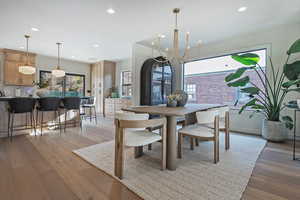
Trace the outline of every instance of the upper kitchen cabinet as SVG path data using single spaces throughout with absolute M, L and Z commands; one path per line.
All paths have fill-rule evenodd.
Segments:
M 32 86 L 34 81 L 35 81 L 35 74 L 31 75 L 25 75 L 19 72 L 19 66 L 26 64 L 26 53 L 21 51 L 6 49 L 3 50 L 4 56 L 4 82 L 6 85 L 27 86 Z M 30 65 L 35 67 L 35 62 L 36 54 L 30 53 L 29 54 L 29 63 Z

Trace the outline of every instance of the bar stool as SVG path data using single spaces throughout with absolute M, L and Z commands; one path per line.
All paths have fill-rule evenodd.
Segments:
M 43 124 L 45 123 L 43 120 L 43 116 L 44 112 L 54 112 L 55 118 L 56 120 L 58 115 L 58 120 L 60 131 L 61 134 L 61 128 L 60 111 L 60 107 L 61 99 L 57 97 L 45 97 L 43 98 L 38 99 L 38 104 L 36 114 L 36 119 L 38 122 L 38 113 L 41 112 L 41 116 L 40 125 L 41 134 L 42 136 L 42 132 Z M 55 124 L 56 126 L 56 123 Z
M 83 103 L 81 107 L 84 109 L 84 114 L 87 107 L 89 110 L 89 115 L 87 116 L 85 116 L 85 118 L 89 118 L 91 123 L 93 117 L 94 118 L 95 118 L 96 125 L 97 123 L 96 105 L 96 97 L 91 97 L 89 98 L 87 103 Z M 92 110 L 94 110 L 94 116 L 92 116 Z
M 33 121 L 34 121 L 34 117 L 33 113 L 35 105 L 35 99 L 26 97 L 27 98 L 13 98 L 8 101 L 8 106 L 9 104 L 8 111 L 8 138 L 10 135 L 10 139 L 12 142 L 12 139 L 14 128 L 14 118 L 15 114 L 19 114 L 30 113 L 31 131 L 33 128 L 35 132 L 35 127 Z M 15 129 L 16 130 L 25 130 L 23 129 Z
M 81 131 L 82 129 L 82 122 L 80 112 L 80 101 L 81 101 L 79 97 L 67 97 L 63 98 L 63 107 L 65 111 L 64 110 L 65 116 L 64 128 L 64 132 L 66 131 L 67 119 L 67 112 L 71 110 L 76 110 L 78 113 L 80 125 Z M 76 120 L 75 118 L 74 125 L 76 125 Z

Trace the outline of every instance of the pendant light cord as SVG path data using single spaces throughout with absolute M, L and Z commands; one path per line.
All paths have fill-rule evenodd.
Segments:
M 180 11 L 180 9 L 179 8 L 175 8 L 174 7 L 173 12 L 175 15 L 175 29 L 178 29 L 178 14 Z
M 58 64 L 57 69 L 60 69 L 60 47 L 61 43 L 58 42 L 57 44 L 58 46 Z
M 178 27 L 178 13 L 176 13 L 175 16 L 175 29 L 179 28 Z
M 26 41 L 26 65 L 29 65 L 29 51 L 28 53 L 29 50 L 29 46 L 28 48 L 29 44 L 29 40 L 30 36 L 29 35 L 25 35 Z

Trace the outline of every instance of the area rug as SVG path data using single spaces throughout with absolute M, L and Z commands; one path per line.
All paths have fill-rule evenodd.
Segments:
M 240 199 L 247 185 L 257 159 L 266 144 L 265 140 L 255 137 L 231 134 L 231 148 L 227 151 L 224 150 L 224 134 L 220 138 L 220 162 L 217 164 L 213 164 L 213 142 L 202 142 L 192 152 L 189 148 L 189 142 L 185 141 L 183 147 L 183 158 L 178 161 L 178 168 L 174 171 L 167 170 L 163 171 L 160 170 L 160 143 L 154 144 L 151 152 L 144 147 L 145 155 L 135 160 L 132 147 L 125 150 L 125 156 L 124 178 L 120 181 L 145 200 L 173 200 L 178 199 L 183 200 L 236 200 Z M 99 169 L 104 171 L 119 180 L 113 175 L 114 165 L 114 141 L 103 143 L 76 150 L 73 152 Z

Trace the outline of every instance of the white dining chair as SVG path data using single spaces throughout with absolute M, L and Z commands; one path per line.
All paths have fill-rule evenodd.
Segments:
M 115 124 L 116 128 L 115 137 L 115 159 L 114 172 L 117 177 L 121 179 L 123 178 L 124 158 L 124 146 L 131 147 L 135 147 L 136 148 L 151 144 L 155 142 L 161 141 L 162 146 L 161 155 L 161 168 L 163 171 L 166 167 L 166 118 L 149 119 L 149 114 L 141 114 L 129 113 L 117 112 L 115 115 Z M 150 131 L 146 128 L 155 127 L 160 125 L 161 129 L 161 135 Z
M 220 162 L 219 161 L 219 115 L 218 111 L 212 110 L 210 110 L 206 111 L 196 112 L 197 123 L 195 124 L 185 126 L 182 128 L 178 130 L 178 158 L 182 158 L 182 146 L 183 136 L 187 136 L 191 138 L 192 139 L 196 139 L 208 141 L 213 141 L 214 143 L 214 163 Z M 211 123 L 215 124 L 213 130 L 209 127 L 208 127 L 204 125 L 209 124 Z

